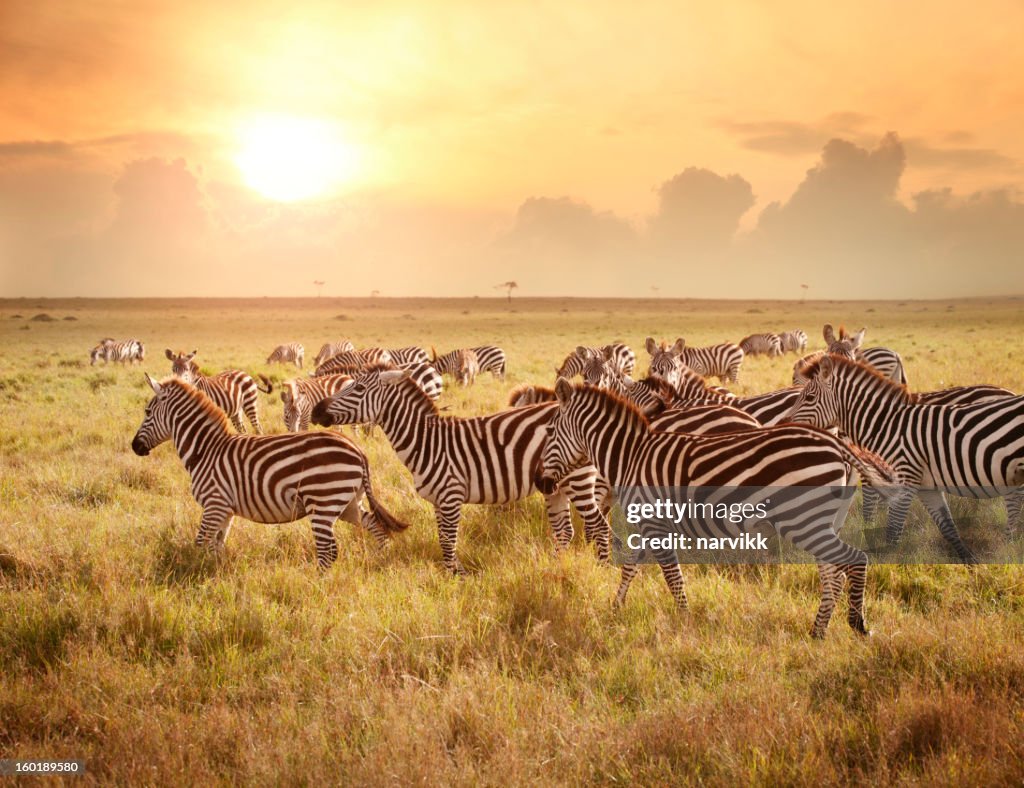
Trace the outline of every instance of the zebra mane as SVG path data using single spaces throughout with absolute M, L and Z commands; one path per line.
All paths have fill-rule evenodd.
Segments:
M 402 387 L 403 391 L 407 393 L 410 398 L 422 404 L 429 409 L 429 413 L 436 416 L 440 414 L 437 405 L 430 397 L 416 382 L 411 376 L 405 375 L 397 385 Z M 363 373 L 378 372 L 394 372 L 399 370 L 394 364 L 375 363 L 363 370 Z
M 650 422 L 646 415 L 632 402 L 626 398 L 614 392 L 588 384 L 573 384 L 574 391 L 582 393 L 586 396 L 600 400 L 605 404 L 610 412 L 609 417 L 614 418 L 621 416 L 626 419 L 641 424 L 645 430 L 650 430 Z
M 210 421 L 221 427 L 226 431 L 230 432 L 230 423 L 226 414 L 203 392 L 192 385 L 172 376 L 170 376 L 160 381 L 161 388 L 170 387 L 179 389 L 185 397 L 198 407 Z
M 915 395 L 910 392 L 907 385 L 899 383 L 882 374 L 869 364 L 863 361 L 854 361 L 844 357 L 831 354 L 824 354 L 819 358 L 808 363 L 799 371 L 810 380 L 819 373 L 821 361 L 827 356 L 835 367 L 844 367 L 855 370 L 854 374 L 868 378 L 874 385 L 885 388 L 899 394 L 901 403 L 914 403 Z
M 661 378 L 655 377 L 649 375 L 646 377 L 636 381 L 636 384 L 644 387 L 653 392 L 663 399 L 668 398 L 669 400 L 673 399 L 676 393 L 675 389 Z

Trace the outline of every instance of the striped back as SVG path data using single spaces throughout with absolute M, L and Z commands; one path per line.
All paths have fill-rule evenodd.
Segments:
M 314 360 L 314 367 L 318 367 L 326 361 L 336 355 L 343 352 L 350 351 L 355 349 L 353 343 L 346 339 L 344 339 L 339 342 L 333 343 L 326 343 L 322 345 Z
M 294 432 L 304 431 L 309 428 L 311 414 L 314 407 L 322 401 L 333 395 L 352 382 L 353 378 L 345 373 L 311 378 L 299 378 L 287 381 L 282 384 L 281 395 L 284 422 L 287 431 Z
M 730 343 L 721 344 L 697 348 L 683 347 L 680 354 L 681 361 L 684 365 L 703 377 L 718 377 L 721 381 L 738 382 L 739 372 L 744 356 L 743 350 L 737 345 Z M 684 342 L 681 338 L 678 342 Z
M 388 349 L 391 362 L 398 366 L 404 366 L 416 363 L 430 363 L 430 358 L 424 349 L 417 346 L 409 346 L 407 347 Z
M 303 367 L 304 351 L 303 344 L 296 342 L 278 345 L 267 358 L 266 363 L 293 363 L 299 368 Z
M 772 358 L 783 353 L 780 337 L 772 333 L 761 333 L 749 335 L 740 341 L 739 346 L 743 351 L 745 355 L 767 355 Z
M 336 354 L 317 367 L 314 372 L 314 376 L 319 376 L 342 373 L 349 374 L 365 370 L 372 365 L 379 364 L 389 365 L 393 363 L 390 351 L 382 348 L 368 348 L 368 349 L 345 351 Z
M 132 363 L 142 363 L 145 359 L 145 348 L 141 341 L 134 339 L 119 341 L 109 338 L 104 338 L 90 350 L 90 364 L 94 365 L 99 360 L 109 363 L 114 362 L 123 364 Z
M 794 352 L 803 352 L 806 348 L 808 340 L 806 332 L 801 329 L 795 329 L 779 333 L 780 346 L 783 353 Z

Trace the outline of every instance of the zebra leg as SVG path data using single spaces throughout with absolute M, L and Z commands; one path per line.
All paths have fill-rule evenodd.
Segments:
M 335 512 L 318 512 L 310 516 L 317 555 L 318 566 L 321 571 L 329 568 L 337 558 L 338 552 L 337 541 L 333 529 L 333 525 L 338 516 Z
M 456 549 L 462 502 L 458 499 L 448 499 L 434 506 L 438 525 L 439 539 L 441 546 L 444 568 L 456 575 L 465 575 L 466 572 L 459 561 L 456 553 Z
M 225 545 L 227 537 L 230 531 L 233 521 L 233 517 L 229 515 L 223 523 L 218 529 L 215 536 L 216 540 L 215 546 L 219 550 L 223 549 Z
M 817 639 L 824 638 L 830 620 L 838 597 L 841 592 L 845 577 L 837 565 L 826 563 L 819 563 L 818 567 L 821 584 L 821 598 L 819 608 L 811 632 L 811 637 Z
M 551 526 L 555 543 L 556 552 L 560 552 L 568 547 L 571 542 L 574 532 L 569 505 L 569 499 L 564 489 L 560 487 L 552 493 L 545 496 L 545 503 L 549 522 Z
M 259 419 L 257 404 L 258 397 L 254 395 L 250 398 L 246 398 L 243 404 L 243 409 L 256 434 L 261 434 L 262 430 Z M 240 415 L 236 414 L 239 420 L 239 426 L 241 421 Z M 239 432 L 244 432 L 240 425 Z
M 873 522 L 878 505 L 880 495 L 876 489 L 866 484 L 862 484 L 861 488 L 862 498 L 862 519 L 865 524 Z
M 939 490 L 919 490 L 919 496 L 935 522 L 943 536 L 951 545 L 963 563 L 974 565 L 977 561 L 967 546 L 963 543 L 949 509 L 944 493 Z
M 231 414 L 230 419 L 238 433 L 243 434 L 246 432 L 244 424 L 239 413 L 235 412 L 236 413 Z
M 908 512 L 914 498 L 915 490 L 911 489 L 901 489 L 888 504 L 888 514 L 886 528 L 886 546 L 894 547 L 900 543 Z
M 624 603 L 631 583 L 638 571 L 638 565 L 634 564 L 623 564 L 621 568 L 620 579 L 620 584 L 617 590 L 613 603 L 614 608 L 620 608 Z
M 196 546 L 203 547 L 216 547 L 223 544 L 223 541 L 218 539 L 219 535 L 223 531 L 225 539 L 232 517 L 231 512 L 225 507 L 218 505 L 213 505 L 204 507 L 199 529 L 195 541 Z
M 683 611 L 687 609 L 688 603 L 685 591 L 685 581 L 680 567 L 678 563 L 662 563 L 660 566 L 667 585 L 678 610 Z
M 849 585 L 848 589 L 849 599 L 848 624 L 856 632 L 863 635 L 871 634 L 866 627 L 864 606 L 866 581 L 866 564 L 849 564 L 842 567 L 843 571 L 848 579 Z
M 1019 489 L 1004 497 L 1007 511 L 1007 536 L 1012 537 L 1019 533 L 1024 522 L 1022 515 L 1024 511 L 1024 490 Z

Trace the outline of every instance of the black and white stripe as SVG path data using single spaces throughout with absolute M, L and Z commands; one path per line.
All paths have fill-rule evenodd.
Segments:
M 765 355 L 772 357 L 780 356 L 783 352 L 780 337 L 773 333 L 760 333 L 746 336 L 740 341 L 739 346 L 742 350 L 745 356 Z
M 410 365 L 414 363 L 430 363 L 430 357 L 425 350 L 417 346 L 408 346 L 400 348 L 391 348 L 387 350 L 390 356 L 390 361 L 397 366 L 403 366 Z
M 290 432 L 306 431 L 309 427 L 311 413 L 316 404 L 336 393 L 353 381 L 352 376 L 345 374 L 337 374 L 325 376 L 298 378 L 284 382 L 281 386 L 281 398 L 283 405 L 283 417 L 286 429 Z
M 235 515 L 260 523 L 288 523 L 309 516 L 313 528 L 318 565 L 324 570 L 337 558 L 337 544 L 332 527 L 338 518 L 364 525 L 383 546 L 391 533 L 407 527 L 384 509 L 373 495 L 367 458 L 353 442 L 337 433 L 321 431 L 267 436 L 243 436 L 232 434 L 223 415 L 206 395 L 189 384 L 172 377 L 160 383 L 146 376 L 156 396 L 148 403 L 143 421 L 131 444 L 135 453 L 143 456 L 170 439 L 190 476 L 192 494 L 204 510 L 195 543 L 222 548 Z M 363 514 L 358 505 L 365 494 L 370 510 Z
M 344 339 L 339 342 L 333 343 L 326 343 L 322 345 L 314 360 L 314 368 L 319 366 L 332 357 L 340 353 L 355 350 L 354 346 L 351 341 Z
M 293 342 L 279 345 L 271 352 L 266 361 L 267 364 L 273 363 L 292 364 L 302 369 L 304 356 L 304 348 L 302 344 L 297 342 Z
M 727 343 L 698 348 L 686 347 L 684 339 L 678 338 L 674 345 L 670 346 L 664 341 L 659 344 L 649 336 L 644 344 L 651 357 L 650 375 L 663 378 L 672 385 L 676 385 L 679 379 L 681 367 L 685 367 L 704 377 L 717 377 L 724 382 L 737 382 L 744 355 L 743 351 L 738 345 Z
M 783 353 L 793 352 L 800 353 L 805 351 L 808 341 L 807 333 L 801 329 L 792 329 L 794 330 L 781 332 L 778 335 L 780 342 L 781 349 Z
M 187 354 L 180 351 L 175 353 L 165 348 L 165 355 L 172 363 L 172 375 L 196 387 L 212 400 L 229 418 L 239 432 L 245 432 L 242 413 L 248 418 L 255 432 L 262 433 L 258 413 L 258 393 L 262 391 L 269 394 L 272 390 L 272 385 L 269 379 L 262 375 L 259 376 L 266 388 L 261 389 L 252 377 L 246 373 L 238 370 L 227 370 L 216 375 L 208 376 L 201 373 L 194 359 L 198 351 L 194 350 Z
M 391 352 L 382 348 L 367 348 L 358 350 L 346 351 L 336 354 L 318 366 L 314 372 L 314 376 L 319 376 L 335 374 L 351 374 L 365 369 L 374 364 L 392 364 Z
M 589 359 L 597 357 L 607 362 L 611 368 L 623 375 L 630 376 L 634 373 L 636 359 L 635 352 L 623 343 L 618 342 L 599 347 L 592 347 L 578 346 L 572 353 L 567 356 L 560 367 L 556 369 L 556 377 L 571 378 L 582 374 L 584 366 Z
M 864 364 L 827 354 L 808 370 L 810 378 L 790 419 L 823 427 L 838 427 L 852 442 L 879 455 L 895 468 L 901 489 L 888 508 L 887 537 L 890 544 L 899 543 L 908 510 L 916 492 L 944 536 L 964 562 L 974 562 L 973 555 L 961 539 L 945 499 L 944 490 L 971 498 L 987 498 L 1019 493 L 1024 483 L 1024 397 L 1010 397 L 968 405 L 922 404 L 902 386 L 886 378 Z
M 831 324 L 826 324 L 823 328 L 823 337 L 827 344 L 827 349 L 803 357 L 794 364 L 793 381 L 794 385 L 801 385 L 807 382 L 806 369 L 812 367 L 825 353 L 853 360 L 866 362 L 882 375 L 898 383 L 906 385 L 908 381 L 902 359 L 896 351 L 882 347 L 861 348 L 866 331 L 865 327 L 851 336 L 842 325 L 837 336 Z
M 455 551 L 462 506 L 467 503 L 496 504 L 520 500 L 533 492 L 541 480 L 540 458 L 548 423 L 556 410 L 553 404 L 539 404 L 475 418 L 440 417 L 435 405 L 403 371 L 372 370 L 359 377 L 354 384 L 315 408 L 311 420 L 320 425 L 375 423 L 381 427 L 402 461 L 411 472 L 418 494 L 434 505 L 445 568 L 458 574 L 464 571 Z M 557 546 L 564 547 L 573 536 L 568 493 L 563 487 L 545 489 L 546 506 Z M 589 511 L 599 517 L 591 483 Z M 596 533 L 603 527 L 598 521 L 586 525 Z
M 97 361 L 101 360 L 105 363 L 115 362 L 122 364 L 131 364 L 142 363 L 145 359 L 145 348 L 141 341 L 134 339 L 129 339 L 121 341 L 117 341 L 111 338 L 105 338 L 90 350 L 90 364 L 95 365 Z
M 866 633 L 863 603 L 867 556 L 836 536 L 850 503 L 835 496 L 833 488 L 852 484 L 851 467 L 874 482 L 883 483 L 889 478 L 883 465 L 854 451 L 823 431 L 792 425 L 743 431 L 714 436 L 656 432 L 635 407 L 613 394 L 587 385 L 574 386 L 564 379 L 555 384 L 560 407 L 550 426 L 543 461 L 546 474 L 555 481 L 581 462 L 593 463 L 614 487 L 693 488 L 697 487 L 794 488 L 799 505 L 772 505 L 770 520 L 780 535 L 818 559 L 823 592 L 812 635 L 823 637 L 838 595 L 848 577 L 850 584 L 849 623 L 857 632 Z M 660 561 L 665 578 L 679 607 L 686 605 L 683 577 L 673 553 Z M 741 528 L 727 521 L 689 523 L 702 535 L 735 535 Z M 637 567 L 625 564 L 616 602 L 622 603 Z
M 448 374 L 458 379 L 462 361 L 462 350 L 469 350 L 476 354 L 479 373 L 490 371 L 493 377 L 504 380 L 506 372 L 506 357 L 504 351 L 496 346 L 486 345 L 469 348 L 453 350 L 441 356 L 432 348 L 433 357 L 431 362 L 439 373 L 443 375 Z

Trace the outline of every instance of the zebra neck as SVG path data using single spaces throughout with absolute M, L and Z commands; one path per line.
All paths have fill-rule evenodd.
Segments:
M 869 450 L 879 452 L 888 440 L 888 430 L 884 429 L 884 425 L 894 419 L 907 404 L 899 397 L 883 389 L 854 388 L 848 391 L 847 396 L 839 398 L 839 411 L 838 427 L 848 435 L 851 442 Z
M 177 453 L 190 474 L 206 459 L 219 450 L 230 438 L 231 434 L 222 423 L 212 415 L 196 407 L 193 413 L 181 414 L 175 418 L 172 428 L 172 438 Z
M 419 450 L 424 446 L 426 437 L 432 433 L 438 424 L 437 413 L 432 404 L 400 393 L 383 403 L 376 423 L 380 426 L 399 457 L 408 468 L 412 469 L 420 454 Z
M 610 483 L 614 487 L 629 484 L 627 473 L 635 455 L 649 435 L 649 429 L 644 423 L 638 420 L 609 425 L 603 429 L 586 432 L 585 440 L 589 456 L 594 465 Z

